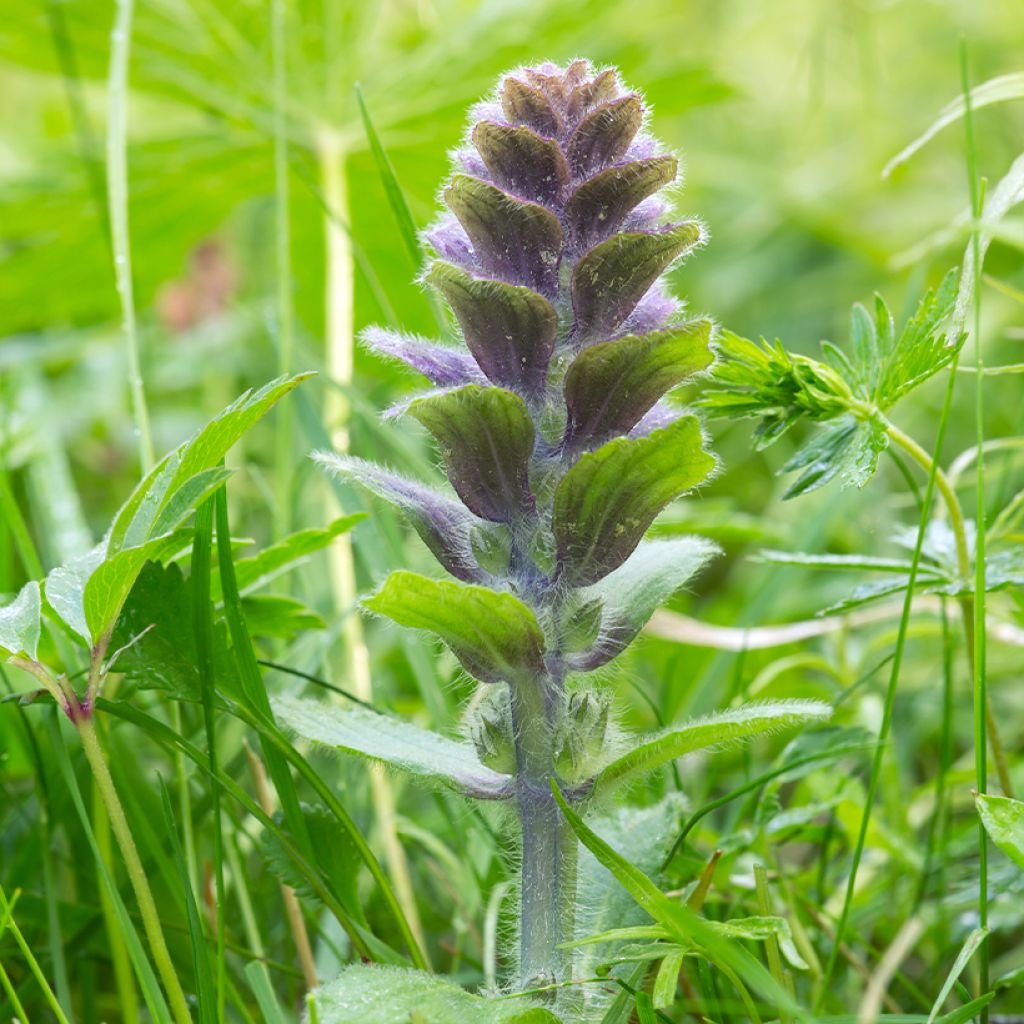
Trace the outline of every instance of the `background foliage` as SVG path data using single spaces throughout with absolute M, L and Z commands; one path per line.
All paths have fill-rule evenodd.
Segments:
M 966 38 L 974 82 L 1020 71 L 1024 24 L 1013 2 L 713 2 L 282 2 L 287 93 L 275 104 L 270 4 L 155 0 L 135 9 L 128 77 L 128 218 L 143 366 L 157 454 L 177 446 L 244 389 L 288 369 L 325 369 L 325 224 L 339 217 L 355 249 L 354 323 L 437 330 L 425 293 L 409 283 L 418 269 L 359 114 L 356 81 L 418 229 L 428 223 L 467 109 L 510 65 L 579 55 L 614 64 L 652 103 L 657 134 L 687 157 L 687 182 L 678 204 L 710 225 L 711 246 L 674 275 L 674 290 L 731 330 L 817 356 L 820 337 L 846 342 L 850 304 L 883 292 L 899 323 L 961 258 L 971 224 L 959 121 L 883 181 L 880 170 L 960 92 L 958 42 Z M 0 138 L 0 443 L 4 488 L 27 521 L 44 570 L 88 550 L 140 478 L 103 172 L 113 3 L 43 1 L 11 5 L 0 22 L 0 83 L 5 99 Z M 723 472 L 662 522 L 662 531 L 706 534 L 726 549 L 607 679 L 620 713 L 633 729 L 648 729 L 747 699 L 809 697 L 838 702 L 837 725 L 877 731 L 898 610 L 865 614 L 837 632 L 767 647 L 710 629 L 806 622 L 872 577 L 764 561 L 761 549 L 900 557 L 893 527 L 917 522 L 913 497 L 891 459 L 864 491 L 825 488 L 786 504 L 780 469 L 815 431 L 801 424 L 766 451 L 754 451 L 749 424 L 714 420 L 711 431 Z M 944 743 L 942 625 L 933 601 L 915 615 L 833 1006 L 855 1014 L 907 919 L 921 918 L 921 932 L 888 986 L 886 1009 L 927 1014 L 973 927 L 977 870 L 970 690 L 961 651 L 953 652 L 951 735 Z M 49 708 L 0 705 L 0 880 L 43 971 L 83 1021 L 120 1019 L 124 950 L 111 940 L 82 821 L 73 806 Z M 786 917 L 810 972 L 793 974 L 809 990 L 828 950 L 864 799 L 867 756 L 855 752 L 845 761 L 734 801 L 697 822 L 663 881 L 683 890 L 721 848 L 704 912 L 715 919 L 758 914 L 754 861 L 770 866 L 772 911 Z M 489 977 L 508 860 L 489 819 L 455 799 L 388 779 L 398 817 L 387 821 L 362 764 L 314 755 L 314 763 L 383 859 L 393 832 L 407 852 L 414 901 L 433 964 L 473 987 Z M 408 394 L 409 378 L 376 356 L 357 350 L 353 382 L 339 389 L 328 371 L 303 386 L 229 454 L 232 534 L 254 540 L 244 558 L 297 529 L 328 525 L 326 485 L 305 454 L 327 444 L 348 399 L 350 451 L 420 476 L 430 451 L 418 427 L 380 423 L 376 412 Z M 271 833 L 231 802 L 225 805 L 229 1015 L 270 1020 L 247 962 L 262 963 L 287 1021 L 304 989 L 278 887 L 282 858 Z M 104 738 L 184 976 L 193 971 L 168 826 L 149 813 L 159 772 L 178 815 L 185 771 L 194 831 L 186 846 L 203 912 L 214 851 L 209 785 L 140 726 L 109 718 Z M 322 557 L 314 557 L 271 588 L 284 605 L 246 608 L 261 658 L 347 687 L 352 618 Z M 470 691 L 453 658 L 378 622 L 366 626 L 375 705 L 453 733 Z M 1021 219 L 1003 220 L 987 260 L 981 336 L 988 365 L 1023 363 Z M 784 739 L 708 759 L 692 758 L 626 799 L 640 810 L 678 788 L 681 819 L 777 764 Z M 1018 587 L 990 599 L 989 692 L 1015 769 L 1024 714 L 1020 681 L 1024 619 Z M 1024 881 L 1012 860 L 992 852 L 992 978 L 1004 978 L 999 1013 L 1024 1009 Z M 987 492 L 993 516 L 1020 491 L 1021 376 L 986 377 Z M 344 511 L 372 513 L 353 533 L 358 590 L 370 590 L 390 567 L 426 568 L 430 560 L 384 508 L 342 489 Z M 979 172 L 998 182 L 1021 149 L 1024 106 L 1011 101 L 976 113 Z M 186 703 L 175 721 L 156 681 L 127 667 L 118 695 L 202 745 L 203 715 Z M 699 1006 L 710 1019 L 745 1019 L 732 990 L 688 962 L 672 1020 Z M 281 316 L 274 134 L 286 139 L 293 330 Z M 332 917 L 300 886 L 322 980 L 351 954 Z M 933 379 L 899 407 L 899 424 L 928 447 L 934 438 L 945 382 Z M 0 936 L 0 959 L 32 1021 L 49 1019 L 42 991 L 8 930 Z M 948 423 L 944 465 L 974 445 L 974 377 L 961 373 Z M 363 872 L 349 897 L 373 934 L 400 944 L 381 892 Z M 0 592 L 13 596 L 29 576 L 8 507 L 0 524 Z M 218 733 L 223 771 L 253 792 L 240 723 L 225 718 Z M 335 210 L 323 153 L 344 153 L 349 209 Z M 271 694 L 295 693 L 302 680 L 268 669 Z M 934 799 L 946 749 L 950 752 L 943 815 Z M 66 753 L 90 803 L 78 746 L 69 741 Z M 29 676 L 4 668 L 2 686 L 30 691 Z M 969 459 L 959 479 L 968 505 L 973 481 Z M 650 850 L 628 854 L 653 872 Z

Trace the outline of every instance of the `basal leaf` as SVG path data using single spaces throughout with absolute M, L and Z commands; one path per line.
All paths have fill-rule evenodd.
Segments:
M 0 609 L 0 651 L 5 651 L 11 655 L 24 655 L 34 660 L 37 656 L 37 651 L 41 628 L 41 600 L 40 587 L 38 581 L 30 581 L 23 586 L 14 601 Z
M 543 671 L 544 637 L 532 611 L 514 596 L 473 585 L 432 579 L 400 570 L 391 574 L 379 591 L 362 602 L 368 610 L 386 616 L 401 625 L 434 632 L 451 648 L 468 672 L 484 682 L 516 682 Z
M 436 975 L 394 967 L 357 965 L 346 967 L 336 979 L 313 992 L 318 1024 L 395 1024 L 414 1021 L 417 1015 L 427 1024 L 559 1024 L 559 1019 L 545 1009 L 533 1006 L 526 999 L 488 999 L 469 994 L 454 983 Z
M 383 715 L 358 706 L 341 708 L 318 701 L 288 697 L 273 701 L 273 709 L 279 721 L 304 738 L 378 761 L 433 783 L 448 787 L 461 794 L 481 799 L 500 799 L 511 794 L 510 778 L 481 764 L 473 744 L 453 740 L 419 728 L 402 720 Z
M 635 548 L 654 519 L 668 503 L 709 477 L 717 462 L 704 448 L 700 426 L 695 417 L 686 416 L 666 427 L 638 439 L 618 438 L 581 457 L 560 482 L 554 497 L 553 527 L 557 543 L 559 570 L 562 577 L 569 585 L 584 586 L 594 583 L 621 565 Z
M 696 221 L 690 221 L 651 231 L 627 231 L 619 233 L 594 247 L 579 260 L 573 272 L 571 290 L 577 333 L 582 338 L 608 334 L 626 319 L 658 277 L 679 257 L 693 248 L 701 240 L 701 227 Z
M 695 320 L 646 335 L 630 336 L 594 345 L 583 350 L 571 365 L 565 378 L 564 391 L 568 412 L 566 442 L 578 446 L 599 443 L 611 436 L 629 432 L 665 393 L 714 361 L 709 346 L 712 325 L 709 320 Z
M 460 502 L 419 483 L 390 472 L 380 466 L 362 459 L 320 451 L 312 457 L 326 469 L 358 483 L 399 510 L 445 569 L 457 578 L 467 582 L 486 582 L 490 575 L 480 565 L 474 550 L 474 536 L 504 529 L 475 516 Z
M 611 660 L 631 643 L 656 609 L 670 596 L 696 574 L 719 549 L 708 540 L 698 537 L 680 537 L 671 539 L 643 541 L 623 565 L 583 592 L 585 599 L 596 601 L 600 609 L 598 634 L 590 647 L 569 657 L 569 663 L 574 671 L 589 671 Z
M 596 778 L 597 788 L 604 789 L 619 784 L 694 751 L 740 741 L 753 736 L 773 733 L 785 729 L 826 720 L 832 713 L 832 706 L 816 701 L 790 700 L 747 705 L 714 714 L 679 727 L 674 727 L 649 737 L 637 739 L 629 751 L 605 767 Z
M 436 439 L 444 459 L 451 484 L 468 507 L 479 517 L 495 522 L 509 522 L 534 505 L 527 470 L 534 443 L 534 426 L 523 400 L 511 392 L 500 389 L 468 385 L 462 388 L 418 399 L 412 402 L 407 411 L 425 426 Z
M 987 833 L 995 844 L 1001 850 L 1020 868 L 1024 870 L 1024 802 L 1006 797 L 987 794 L 977 794 L 975 798 L 979 815 Z

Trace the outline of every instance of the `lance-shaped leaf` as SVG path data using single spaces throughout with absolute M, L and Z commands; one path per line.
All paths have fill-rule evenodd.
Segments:
M 385 616 L 403 626 L 430 631 L 436 634 L 448 645 L 467 671 L 482 682 L 518 682 L 543 671 L 544 638 L 533 612 L 515 596 L 478 586 L 428 578 L 414 573 L 399 570 L 389 576 L 380 590 L 362 603 L 368 610 Z
M 569 586 L 591 585 L 624 563 L 655 518 L 667 504 L 707 478 L 716 465 L 715 458 L 703 448 L 700 427 L 695 417 L 687 416 L 640 439 L 618 438 L 581 457 L 560 482 L 554 497 L 553 527 L 556 540 L 560 575 Z
M 677 160 L 669 154 L 609 168 L 580 185 L 573 193 L 566 204 L 565 219 L 568 234 L 577 247 L 586 248 L 605 238 L 620 227 L 628 215 L 638 204 L 675 179 L 678 167 Z
M 593 248 L 582 257 L 574 270 L 572 280 L 572 301 L 579 334 L 583 337 L 610 332 L 623 321 L 636 306 L 657 278 L 680 256 L 694 247 L 701 240 L 701 227 L 696 221 L 689 221 L 652 231 L 628 231 L 617 234 Z
M 450 264 L 436 262 L 426 279 L 440 291 L 451 306 L 460 324 L 467 346 L 486 377 L 495 384 L 530 395 L 538 394 L 544 387 L 557 332 L 557 314 L 549 302 L 531 289 L 494 280 L 477 278 Z
M 473 244 L 475 256 L 486 271 L 508 281 L 551 294 L 557 286 L 562 232 L 557 216 L 541 205 L 516 199 L 490 183 L 464 175 L 456 175 L 445 193 L 445 201 L 462 225 Z
M 987 833 L 998 848 L 1004 853 L 1020 868 L 1024 870 L 1024 802 L 1005 797 L 978 793 L 975 798 L 979 815 Z
M 822 702 L 805 700 L 789 700 L 746 705 L 709 716 L 636 741 L 628 752 L 605 767 L 596 777 L 595 785 L 600 791 L 625 782 L 673 760 L 696 751 L 825 720 L 831 716 L 832 707 Z
M 710 365 L 714 358 L 709 346 L 712 325 L 709 320 L 701 319 L 646 335 L 630 336 L 598 344 L 583 350 L 569 368 L 564 386 L 568 415 L 566 441 L 576 447 L 601 441 L 611 436 L 628 433 L 667 392 L 687 378 Z
M 449 387 L 472 383 L 486 383 L 486 378 L 471 355 L 463 350 L 431 342 L 420 337 L 375 327 L 370 327 L 362 335 L 363 343 L 373 351 L 382 355 L 400 360 L 421 374 L 438 387 Z
M 315 991 L 316 1019 L 319 1024 L 402 1024 L 421 1021 L 425 1024 L 560 1024 L 560 1018 L 522 998 L 497 997 L 490 999 L 468 993 L 458 985 L 437 975 L 403 968 L 363 965 L 347 966 L 333 981 Z
M 558 116 L 543 93 L 538 89 L 513 77 L 507 77 L 500 88 L 500 96 L 503 112 L 510 122 L 517 124 L 524 124 L 545 135 L 552 137 L 558 134 L 561 126 Z
M 310 699 L 282 698 L 273 702 L 273 709 L 278 720 L 301 737 L 371 759 L 381 761 L 397 769 L 479 799 L 500 799 L 511 794 L 510 778 L 485 766 L 480 761 L 472 744 L 453 740 L 392 717 L 358 706 L 341 708 Z
M 528 478 L 528 466 L 534 443 L 534 425 L 522 399 L 507 390 L 468 385 L 459 389 L 418 399 L 410 404 L 408 411 L 426 427 L 437 441 L 445 462 L 450 482 L 467 507 L 477 515 L 493 522 L 511 522 L 534 504 Z
M 11 656 L 24 655 L 34 660 L 37 656 L 38 643 L 40 638 L 41 606 L 40 587 L 38 581 L 30 581 L 24 585 L 14 601 L 0 609 L 0 651 L 5 651 Z
M 472 132 L 473 142 L 496 184 L 529 201 L 549 205 L 558 199 L 569 180 L 569 171 L 560 147 L 553 139 L 542 136 L 528 127 L 504 125 L 489 121 L 480 121 Z
M 313 458 L 328 470 L 352 480 L 396 507 L 403 515 L 444 568 L 458 578 L 468 582 L 486 582 L 490 577 L 479 565 L 473 551 L 474 531 L 497 529 L 474 515 L 461 503 L 424 485 L 390 472 L 371 462 L 329 452 L 318 452 Z
M 567 153 L 574 175 L 578 178 L 585 178 L 612 163 L 618 162 L 625 154 L 641 126 L 643 118 L 643 106 L 638 94 L 629 94 L 601 106 L 590 112 L 579 124 L 568 141 Z
M 658 607 L 698 572 L 719 550 L 715 544 L 701 537 L 681 537 L 642 542 L 626 562 L 599 582 L 580 593 L 584 601 L 597 601 L 601 609 L 597 637 L 588 649 L 569 656 L 568 663 L 573 671 L 590 671 L 608 662 L 628 647 Z

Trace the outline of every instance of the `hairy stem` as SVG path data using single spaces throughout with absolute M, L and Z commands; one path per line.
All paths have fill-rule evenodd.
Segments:
M 959 576 L 965 583 L 972 579 L 973 571 L 964 514 L 955 490 L 946 474 L 939 467 L 935 467 L 935 484 L 947 510 L 956 545 Z M 986 699 L 984 703 L 984 715 L 987 734 L 1002 789 L 1007 796 L 1014 796 L 1014 791 L 1004 750 L 990 702 Z M 966 650 L 971 679 L 975 679 L 976 643 L 976 613 L 975 600 L 972 594 L 964 594 L 956 599 L 961 608 Z M 919 444 L 892 423 L 883 418 L 882 425 L 891 441 L 903 449 L 928 473 L 932 470 L 933 460 Z
M 81 742 L 120 849 L 136 898 L 156 967 L 167 993 L 176 1024 L 191 1024 L 191 1017 L 183 991 L 168 950 L 152 891 L 138 853 L 126 816 L 100 745 L 93 716 L 87 715 L 76 722 Z

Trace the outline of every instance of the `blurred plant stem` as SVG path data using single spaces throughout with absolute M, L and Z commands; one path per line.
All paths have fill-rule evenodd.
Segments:
M 185 997 L 167 947 L 155 901 L 142 864 L 123 808 L 99 742 L 94 717 L 90 714 L 78 719 L 75 723 L 83 749 L 92 771 L 98 791 L 105 806 L 114 835 L 119 845 L 138 905 L 155 964 L 168 996 L 176 1024 L 191 1024 L 192 1020 Z
M 353 296 L 354 270 L 352 247 L 349 232 L 350 216 L 347 171 L 347 154 L 339 133 L 323 128 L 316 136 L 316 151 L 320 168 L 324 210 L 326 285 L 325 329 L 326 339 L 325 363 L 330 380 L 339 387 L 327 387 L 323 417 L 335 452 L 348 453 L 350 446 L 348 426 L 352 407 L 346 392 L 353 382 L 354 350 Z M 330 546 L 331 585 L 338 614 L 342 616 L 342 634 L 345 656 L 346 687 L 362 700 L 371 701 L 373 696 L 369 660 L 360 617 L 353 613 L 358 594 L 350 535 L 342 535 Z M 426 945 L 416 903 L 407 859 L 398 837 L 393 791 L 381 765 L 370 765 L 372 799 L 397 896 L 417 942 L 426 956 Z M 326 521 L 331 522 L 343 512 L 332 490 L 326 489 Z
M 946 507 L 955 539 L 959 574 L 964 582 L 971 582 L 973 571 L 965 518 L 955 490 L 941 468 L 935 467 L 935 483 Z M 990 702 L 986 699 L 984 703 L 985 724 L 1000 784 L 1005 795 L 1013 797 L 1014 791 L 1003 746 Z M 976 676 L 976 603 L 973 595 L 968 593 L 956 597 L 961 609 L 967 656 L 971 680 Z M 932 470 L 932 459 L 919 444 L 882 416 L 882 425 L 889 438 L 919 464 L 926 473 Z M 982 524 L 977 527 L 979 534 L 984 529 Z

